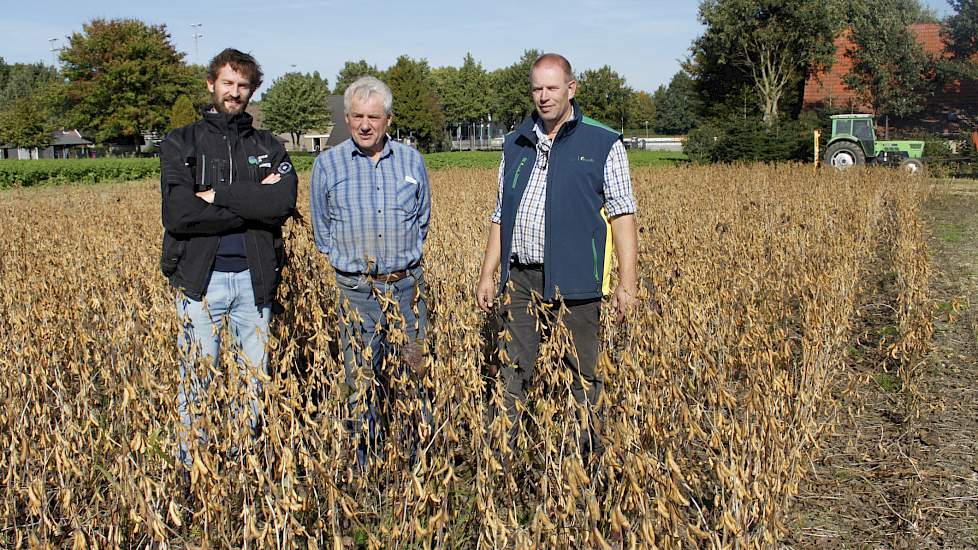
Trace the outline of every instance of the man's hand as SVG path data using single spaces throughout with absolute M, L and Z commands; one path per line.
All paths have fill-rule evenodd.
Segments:
M 269 185 L 277 183 L 281 180 L 281 175 L 277 172 L 273 172 L 264 178 L 260 183 L 264 185 Z
M 620 322 L 624 320 L 627 312 L 633 308 L 637 302 L 637 291 L 635 287 L 630 287 L 625 285 L 619 284 L 616 289 L 612 297 L 611 303 L 617 314 L 617 318 Z
M 495 273 L 500 264 L 501 244 L 501 232 L 499 223 L 491 223 L 482 266 L 479 279 L 476 288 L 476 298 L 478 306 L 482 311 L 487 313 L 491 312 L 495 300 L 496 286 L 494 279 Z
M 215 191 L 212 189 L 196 193 L 196 196 L 201 199 L 210 204 L 213 204 L 215 196 Z
M 482 311 L 487 313 L 491 312 L 494 303 L 496 286 L 492 276 L 486 277 L 482 276 L 478 281 L 476 289 L 476 299 L 479 307 Z
M 626 314 L 635 304 L 637 300 L 637 235 L 635 214 L 624 214 L 611 218 L 612 233 L 619 266 L 619 282 L 612 299 L 612 304 L 617 312 L 618 321 L 624 320 Z

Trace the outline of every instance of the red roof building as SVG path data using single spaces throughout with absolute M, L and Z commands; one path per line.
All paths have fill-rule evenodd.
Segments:
M 845 52 L 855 47 L 850 38 L 850 31 L 845 31 L 836 40 L 836 59 L 830 70 L 813 75 L 806 82 L 804 93 L 804 109 L 827 108 L 832 110 L 873 113 L 872 107 L 859 101 L 854 92 L 845 85 L 844 79 L 853 66 Z M 957 120 L 960 115 L 975 117 L 978 113 L 978 82 L 951 82 L 930 98 L 923 112 L 913 120 L 899 125 L 925 127 L 942 133 L 957 130 Z M 941 26 L 935 23 L 912 24 L 911 29 L 927 54 L 935 58 L 945 56 L 945 44 L 940 34 Z

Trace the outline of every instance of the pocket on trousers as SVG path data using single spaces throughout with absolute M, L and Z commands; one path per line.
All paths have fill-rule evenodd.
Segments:
M 359 290 L 363 289 L 368 280 L 364 275 L 346 276 L 336 272 L 336 282 L 339 287 L 349 290 Z

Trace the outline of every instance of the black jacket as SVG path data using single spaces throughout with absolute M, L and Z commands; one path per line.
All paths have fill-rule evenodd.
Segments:
M 297 192 L 297 176 L 283 147 L 268 131 L 253 129 L 251 116 L 245 113 L 234 116 L 207 112 L 202 120 L 172 131 L 160 144 L 163 239 L 161 269 L 172 285 L 194 300 L 201 300 L 207 289 L 221 234 L 245 228 L 245 243 L 255 302 L 260 307 L 273 303 L 286 257 L 280 228 L 295 211 Z M 195 196 L 196 186 L 204 183 L 215 190 L 213 205 Z M 281 174 L 281 180 L 274 184 L 260 184 L 261 179 L 274 172 Z

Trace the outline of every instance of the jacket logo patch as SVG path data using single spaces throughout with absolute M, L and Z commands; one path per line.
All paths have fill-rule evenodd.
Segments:
M 578 159 L 582 162 L 594 163 L 594 159 L 593 158 L 589 158 L 582 155 Z
M 278 166 L 277 171 L 281 174 L 285 174 L 291 171 L 292 170 L 292 166 L 291 164 L 287 162 L 283 162 Z

